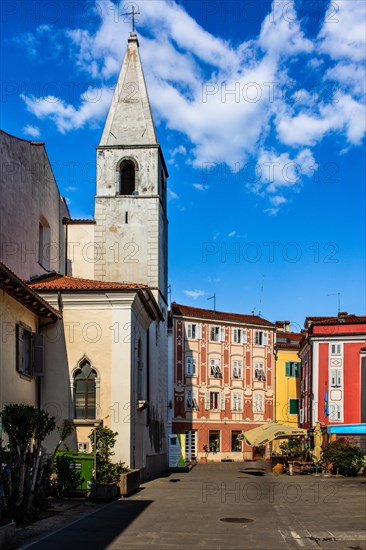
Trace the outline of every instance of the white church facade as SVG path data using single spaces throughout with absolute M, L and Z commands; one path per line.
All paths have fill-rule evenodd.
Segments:
M 167 245 L 168 225 L 166 205 L 166 188 L 168 175 L 162 152 L 157 140 L 139 54 L 137 36 L 131 32 L 125 57 L 97 153 L 97 177 L 94 220 L 71 220 L 65 203 L 57 189 L 43 144 L 18 139 L 2 132 L 0 136 L 1 156 L 10 169 L 3 170 L 0 188 L 1 209 L 0 232 L 0 281 L 4 290 L 1 303 L 0 407 L 10 400 L 4 384 L 11 383 L 13 400 L 40 406 L 55 416 L 59 425 L 64 418 L 72 419 L 76 428 L 73 438 L 68 444 L 78 450 L 88 450 L 88 435 L 99 421 L 118 433 L 114 458 L 142 471 L 142 478 L 147 479 L 161 472 L 167 466 L 167 436 L 166 432 L 167 404 Z M 39 354 L 35 359 L 31 356 L 33 340 L 38 342 Z M 47 445 L 52 450 L 55 437 L 50 436 Z M 80 253 L 86 246 L 88 250 L 88 259 Z M 35 366 L 26 371 L 23 367 L 27 363 Z M 20 365 L 19 356 L 27 356 Z M 24 288 L 16 292 L 21 282 Z M 14 229 L 14 220 L 20 218 Z

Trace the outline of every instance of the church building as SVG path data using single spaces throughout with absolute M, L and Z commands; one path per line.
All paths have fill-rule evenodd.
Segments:
M 135 33 L 131 33 L 122 67 L 97 152 L 97 176 L 94 220 L 73 220 L 57 189 L 43 144 L 25 141 L 1 132 L 1 154 L 26 175 L 25 162 L 30 159 L 38 172 L 26 180 L 13 176 L 13 187 L 9 183 L 9 176 L 3 172 L 1 183 L 1 242 L 0 257 L 5 275 L 19 278 L 34 303 L 33 324 L 20 315 L 28 303 L 18 305 L 16 293 L 5 285 L 4 290 L 9 296 L 6 352 L 1 354 L 1 383 L 10 368 L 14 390 L 28 384 L 30 397 L 27 402 L 38 405 L 55 416 L 58 424 L 65 418 L 73 420 L 76 428 L 72 444 L 76 450 L 90 451 L 88 436 L 95 425 L 101 422 L 118 433 L 114 459 L 123 461 L 129 467 L 142 469 L 142 479 L 148 479 L 165 469 L 167 461 L 166 439 L 167 395 L 167 245 L 168 225 L 166 203 L 167 170 L 155 131 Z M 31 343 L 34 334 L 39 334 L 42 369 L 24 371 L 17 366 L 18 350 L 28 349 L 19 338 L 29 338 Z M 21 211 L 28 212 L 12 235 L 10 221 Z M 56 437 L 55 433 L 47 439 L 47 447 L 52 450 Z M 0 392 L 1 406 L 7 401 L 5 394 Z M 34 152 L 43 156 L 43 164 L 38 162 Z M 40 166 L 47 166 L 47 174 L 40 171 Z M 20 391 L 17 402 L 24 402 Z M 29 157 L 19 154 L 20 150 L 26 151 Z M 55 244 L 59 252 L 53 255 Z

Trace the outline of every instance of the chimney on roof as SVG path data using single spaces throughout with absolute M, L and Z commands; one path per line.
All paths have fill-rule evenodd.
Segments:
M 287 321 L 284 321 L 285 332 L 290 332 L 290 321 L 286 320 Z
M 348 316 L 348 313 L 346 312 L 339 312 L 338 315 L 339 318 L 343 318 Z
M 284 321 L 276 321 L 275 323 L 277 333 L 278 332 L 282 332 L 284 329 Z

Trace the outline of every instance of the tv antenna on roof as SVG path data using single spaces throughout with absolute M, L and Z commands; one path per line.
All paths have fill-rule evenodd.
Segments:
M 339 292 L 335 293 L 333 293 L 326 295 L 329 296 L 333 296 L 337 295 L 338 299 L 338 314 L 340 313 L 341 309 L 340 301 L 340 297 L 341 293 Z
M 261 309 L 263 296 L 264 284 L 265 275 L 262 275 L 262 283 L 260 293 L 259 310 L 258 315 L 261 316 Z
M 207 299 L 209 300 L 213 299 L 214 301 L 214 305 L 213 310 L 216 311 L 216 294 L 214 293 L 215 294 Z

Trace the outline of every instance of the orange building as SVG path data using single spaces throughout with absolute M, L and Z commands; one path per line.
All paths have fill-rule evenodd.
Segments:
M 259 425 L 274 420 L 274 386 L 275 374 L 274 349 L 275 325 L 259 316 L 227 313 L 180 305 L 172 302 L 172 315 L 173 409 L 173 433 L 185 435 L 185 453 L 187 459 L 199 458 L 208 453 L 208 460 L 243 459 L 251 459 L 255 453 L 264 451 L 253 449 L 241 440 L 240 434 Z

